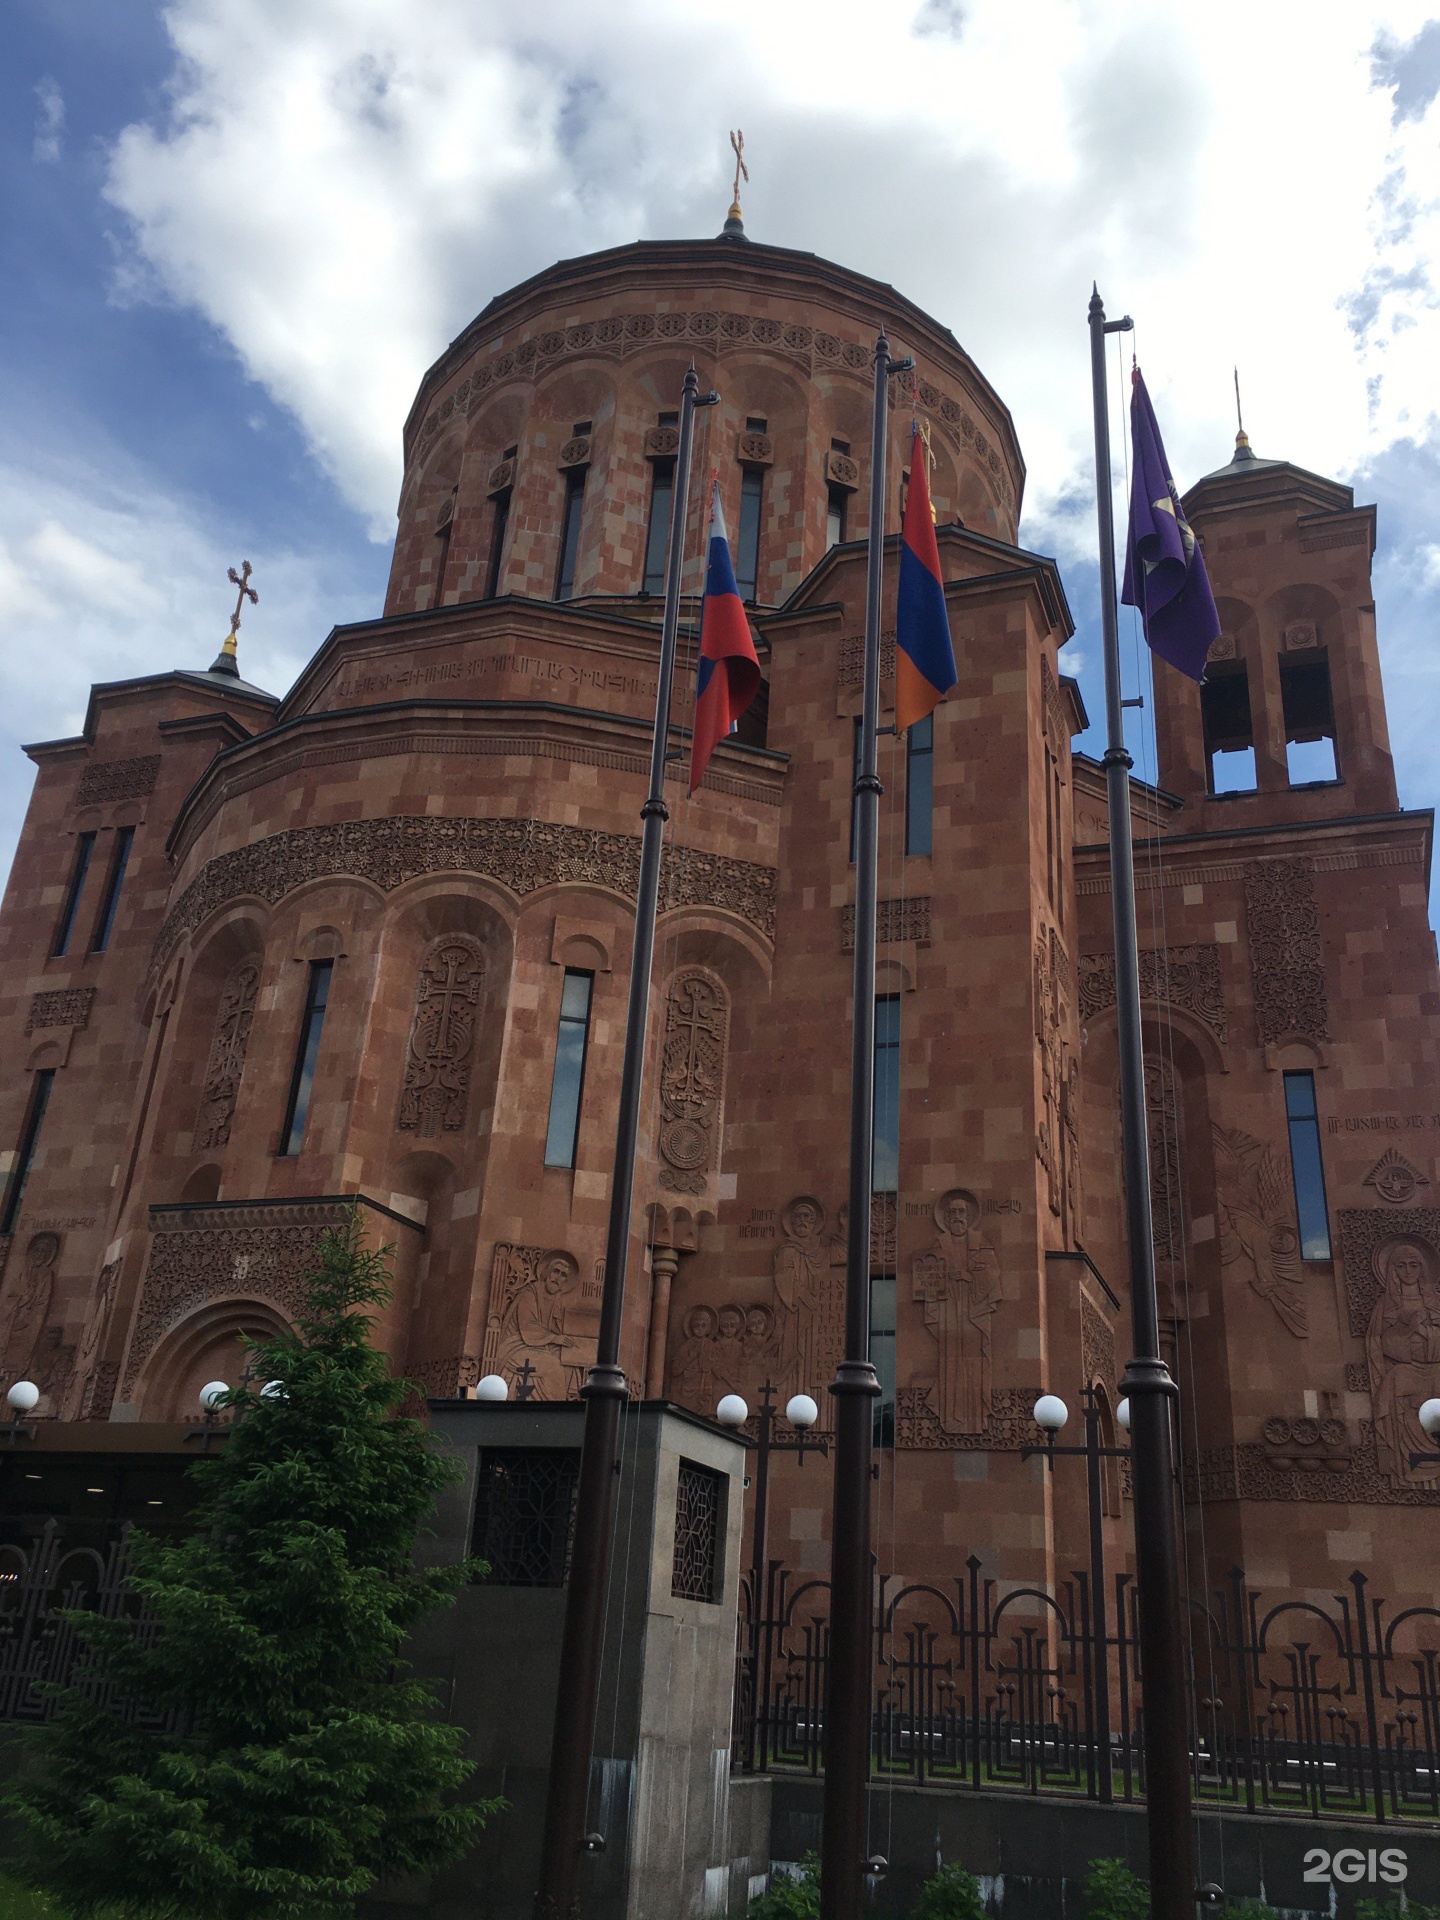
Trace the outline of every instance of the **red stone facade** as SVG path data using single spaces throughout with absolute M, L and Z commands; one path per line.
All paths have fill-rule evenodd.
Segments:
M 493 1370 L 552 1399 L 576 1392 L 596 1330 L 660 602 L 645 586 L 653 492 L 689 361 L 722 401 L 702 416 L 686 548 L 698 584 L 706 473 L 716 470 L 732 535 L 758 503 L 754 610 L 767 694 L 691 800 L 674 766 L 624 1358 L 637 1390 L 709 1411 L 725 1390 L 825 1393 L 839 1350 L 847 1148 L 851 781 L 865 566 L 863 531 L 874 326 L 919 367 L 892 410 L 893 529 L 913 408 L 927 428 L 959 683 L 935 716 L 929 852 L 907 851 L 907 747 L 882 739 L 880 990 L 898 1006 L 899 1179 L 875 1204 L 876 1329 L 894 1328 L 893 1445 L 882 1454 L 881 1563 L 917 1578 L 954 1574 L 969 1551 L 1002 1580 L 1050 1579 L 1085 1559 L 1082 1469 L 1021 1460 L 1038 1392 L 1101 1391 L 1107 1431 L 1126 1348 L 1104 782 L 1070 743 L 1085 721 L 1060 653 L 1072 625 L 1055 564 L 1015 545 L 1024 470 L 1007 411 L 951 336 L 893 291 L 806 255 L 726 240 L 643 244 L 559 265 L 492 303 L 428 374 L 409 422 L 395 559 L 383 618 L 333 632 L 283 701 L 211 672 L 96 687 L 82 737 L 30 748 L 39 776 L 0 918 L 0 1014 L 14 1041 L 0 1106 L 10 1174 L 0 1364 L 45 1388 L 40 1413 L 74 1423 L 188 1421 L 205 1378 L 237 1376 L 243 1338 L 285 1316 L 316 1238 L 345 1195 L 363 1198 L 368 1231 L 398 1248 L 386 1346 L 430 1393 L 453 1394 Z M 1217 676 L 1247 672 L 1256 790 L 1211 797 L 1198 690 L 1169 675 L 1158 686 L 1161 789 L 1135 789 L 1162 1300 L 1184 1396 L 1188 1512 L 1205 1554 L 1269 1584 L 1325 1589 L 1358 1564 L 1395 1593 L 1428 1592 L 1434 1563 L 1396 1509 L 1440 1503 L 1440 1480 L 1407 1462 L 1416 1393 L 1440 1380 L 1440 1089 L 1434 1065 L 1440 985 L 1426 914 L 1430 816 L 1399 811 L 1386 743 L 1369 580 L 1373 519 L 1344 489 L 1283 464 L 1240 459 L 1190 495 L 1225 620 Z M 1301 1256 L 1284 1074 L 1312 1075 L 1328 1202 L 1326 1258 Z M 828 1562 L 828 1471 L 780 1461 L 771 1550 L 817 1571 Z M 567 973 L 591 981 L 574 1165 L 546 1163 Z M 1319 682 L 1286 662 L 1327 672 L 1338 778 L 1291 786 L 1285 734 L 1313 735 Z M 89 951 L 118 830 L 135 830 L 111 940 Z M 296 1065 L 321 983 L 328 990 L 302 1129 L 292 1123 Z M 53 952 L 82 834 L 92 853 L 67 953 Z M 12 1203 L 44 1074 L 49 1093 L 21 1201 Z M 1124 1487 L 1109 1488 L 1113 1551 L 1124 1550 Z

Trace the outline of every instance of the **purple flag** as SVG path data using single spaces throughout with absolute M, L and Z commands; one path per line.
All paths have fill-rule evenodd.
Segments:
M 1202 554 L 1194 534 L 1183 515 L 1179 494 L 1172 477 L 1148 394 L 1138 368 L 1132 374 L 1133 469 L 1126 562 L 1121 600 L 1141 611 L 1145 638 L 1152 651 L 1196 682 L 1202 681 L 1210 647 L 1221 629 Z

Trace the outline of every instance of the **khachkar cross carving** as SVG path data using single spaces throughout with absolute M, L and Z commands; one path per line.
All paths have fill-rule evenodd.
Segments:
M 479 1001 L 485 965 L 477 946 L 465 937 L 451 936 L 435 943 L 425 957 L 420 973 L 397 1126 L 429 1137 L 443 1130 L 458 1130 L 463 1124 L 476 1024 L 474 1011 Z
M 713 1163 L 724 1071 L 728 1025 L 728 1002 L 720 985 L 699 971 L 686 971 L 675 979 L 668 994 L 660 1089 L 662 1112 L 659 1143 L 662 1159 L 662 1184 L 676 1192 L 698 1193 L 704 1190 L 706 1175 Z

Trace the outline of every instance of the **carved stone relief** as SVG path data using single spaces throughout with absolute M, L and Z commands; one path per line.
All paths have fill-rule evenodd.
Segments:
M 1354 1435 L 1343 1419 L 1330 1414 L 1323 1418 L 1304 1416 L 1293 1418 L 1278 1413 L 1265 1421 L 1261 1434 L 1271 1466 L 1287 1471 L 1340 1473 L 1352 1464 L 1356 1450 Z
M 478 940 L 458 933 L 433 940 L 421 961 L 396 1127 L 428 1137 L 461 1128 L 464 1121 L 476 1031 L 476 1018 L 485 972 L 483 950 Z
M 1172 1262 L 1180 1258 L 1184 1244 L 1185 1207 L 1181 1179 L 1182 1160 L 1180 1110 L 1173 1067 L 1167 1055 L 1146 1054 L 1144 1062 L 1144 1083 L 1146 1108 L 1153 1244 L 1158 1258 Z
M 1041 663 L 1042 691 L 1042 725 L 1053 755 L 1068 754 L 1071 735 L 1056 675 L 1047 656 L 1042 656 Z
M 1114 1328 L 1101 1311 L 1086 1296 L 1081 1296 L 1081 1352 L 1084 1383 L 1091 1384 L 1098 1381 L 1113 1390 L 1118 1378 Z
M 1434 1251 L 1440 1250 L 1440 1208 L 1418 1207 L 1404 1210 L 1378 1207 L 1339 1210 L 1337 1216 L 1339 1249 L 1344 1278 L 1349 1332 L 1364 1340 L 1384 1287 L 1377 1258 L 1383 1245 L 1400 1238 L 1414 1238 Z
M 660 1126 L 661 1184 L 674 1191 L 695 1194 L 705 1190 L 707 1176 L 716 1165 L 728 1035 L 729 1003 L 723 985 L 701 969 L 686 969 L 675 976 L 668 993 L 660 1081 Z
M 108 1411 L 108 1403 L 103 1412 L 96 1405 L 100 1386 L 98 1357 L 104 1342 L 121 1266 L 117 1260 L 103 1266 L 88 1304 L 83 1330 L 76 1348 L 70 1389 L 62 1412 L 65 1419 L 103 1418 Z
M 781 1405 L 791 1393 L 806 1392 L 818 1399 L 833 1379 L 843 1352 L 844 1278 L 846 1252 L 843 1210 L 835 1232 L 830 1231 L 825 1206 L 812 1196 L 803 1195 L 791 1200 L 780 1212 L 782 1239 L 772 1253 L 777 1325 L 776 1362 Z
M 235 970 L 222 990 L 196 1127 L 196 1150 L 206 1151 L 227 1145 L 241 1081 L 256 1002 L 261 966 L 258 960 L 248 960 Z
M 1379 1198 L 1391 1205 L 1402 1206 L 1410 1203 L 1419 1188 L 1430 1184 L 1428 1178 L 1395 1149 L 1391 1148 L 1378 1160 L 1365 1177 L 1363 1184 L 1374 1188 Z
M 1144 949 L 1138 954 L 1141 997 L 1194 1014 L 1222 1044 L 1228 1041 L 1228 1019 L 1224 999 L 1218 945 L 1196 943 L 1160 949 Z M 1083 1022 L 1116 1003 L 1116 992 L 1113 952 L 1082 955 L 1078 961 L 1080 1016 Z
M 85 768 L 78 785 L 75 800 L 77 806 L 95 805 L 148 796 L 154 789 L 162 758 L 158 754 L 114 761 L 93 763 Z
M 896 1446 L 906 1450 L 1015 1451 L 1037 1443 L 1040 1436 L 1033 1419 L 1034 1388 L 992 1388 L 989 1417 L 983 1429 L 973 1434 L 947 1430 L 934 1404 L 933 1386 L 898 1388 L 896 1414 Z
M 1034 1029 L 1041 1065 L 1041 1111 L 1037 1118 L 1036 1154 L 1045 1170 L 1050 1211 L 1062 1218 L 1062 1231 L 1068 1245 L 1079 1229 L 1078 1063 L 1072 1087 L 1072 1065 L 1078 1060 L 1071 1045 L 1070 970 L 1068 955 L 1056 929 L 1040 929 L 1034 948 Z M 1067 1126 L 1067 1107 L 1075 1125 Z
M 1291 1503 L 1308 1501 L 1343 1504 L 1440 1508 L 1440 1486 L 1414 1477 L 1402 1480 L 1387 1473 L 1378 1460 L 1375 1426 L 1367 1420 L 1361 1423 L 1359 1443 L 1348 1460 L 1316 1467 L 1308 1462 L 1291 1464 L 1276 1457 L 1283 1450 L 1252 1442 L 1187 1452 L 1184 1467 L 1184 1494 L 1187 1502 L 1243 1499 Z
M 931 899 L 928 895 L 877 900 L 877 941 L 881 943 L 904 941 L 929 942 L 931 935 Z M 850 903 L 842 909 L 842 952 L 854 951 L 855 907 Z
M 1440 1479 L 1440 1462 L 1426 1460 L 1411 1468 L 1411 1453 L 1434 1454 L 1436 1445 L 1419 1424 L 1418 1408 L 1440 1391 L 1440 1259 L 1433 1236 L 1392 1232 L 1374 1245 L 1369 1258 L 1375 1297 L 1365 1331 L 1366 1358 L 1372 1398 L 1377 1465 L 1391 1480 L 1429 1483 Z
M 10 1381 L 27 1377 L 48 1321 L 55 1287 L 55 1270 L 63 1245 L 62 1235 L 48 1230 L 32 1234 L 25 1248 L 22 1264 L 4 1310 L 3 1331 L 0 1335 L 0 1375 Z
M 1314 892 L 1314 864 L 1308 857 L 1247 862 L 1244 868 L 1247 931 L 1252 966 L 1256 1021 L 1261 1044 L 1280 1044 L 1295 1037 L 1316 1041 L 1328 1039 L 1328 1007 L 1319 921 Z
M 1207 660 L 1228 660 L 1236 657 L 1237 648 L 1235 636 L 1228 633 L 1220 633 L 1212 643 L 1207 656 Z
M 386 892 L 417 876 L 436 871 L 459 871 L 494 877 L 520 896 L 562 881 L 585 881 L 633 898 L 638 880 L 639 838 L 527 819 L 491 819 L 400 815 L 287 830 L 220 855 L 206 863 L 177 899 L 157 937 L 149 974 L 155 980 L 180 941 L 214 909 L 242 892 L 273 903 L 303 882 L 333 875 L 367 879 Z M 692 905 L 716 906 L 736 913 L 768 937 L 774 937 L 775 877 L 774 869 L 671 844 L 665 849 L 659 905 L 662 912 Z
M 934 1204 L 936 1238 L 912 1259 L 912 1299 L 922 1307 L 924 1324 L 936 1345 L 936 1382 L 932 1401 L 942 1429 L 947 1433 L 980 1433 L 987 1427 L 992 1413 L 991 1324 L 1001 1298 L 1000 1264 L 992 1246 L 980 1237 L 981 1209 L 977 1198 L 966 1190 L 952 1188 Z
M 838 688 L 841 693 L 863 685 L 865 637 L 862 633 L 843 636 L 840 640 L 837 667 Z M 880 637 L 880 673 L 882 681 L 893 681 L 895 674 L 895 633 L 893 629 L 883 630 Z
M 1289 1176 L 1277 1150 L 1240 1130 L 1229 1130 L 1213 1125 L 1217 1199 L 1220 1216 L 1221 1264 L 1248 1270 L 1249 1284 L 1270 1303 L 1289 1332 L 1301 1338 L 1308 1336 L 1308 1312 Z
M 518 1397 L 548 1401 L 576 1400 L 594 1353 L 598 1323 L 592 1297 L 598 1298 L 599 1282 L 582 1284 L 578 1260 L 564 1249 L 496 1243 L 481 1372 L 503 1374 Z
M 32 996 L 25 1029 L 27 1035 L 41 1029 L 56 1027 L 69 1027 L 75 1030 L 86 1028 L 97 990 L 92 986 L 41 991 Z
M 1314 622 L 1306 621 L 1297 621 L 1287 624 L 1284 630 L 1283 639 L 1286 650 L 1303 650 L 1314 649 L 1318 644 L 1317 628 Z

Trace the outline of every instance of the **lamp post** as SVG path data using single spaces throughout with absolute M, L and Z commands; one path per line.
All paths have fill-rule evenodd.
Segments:
M 1044 1394 L 1035 1402 L 1033 1417 L 1046 1436 L 1045 1446 L 1022 1449 L 1022 1461 L 1038 1454 L 1052 1471 L 1057 1456 L 1082 1457 L 1086 1460 L 1089 1531 L 1094 1703 L 1092 1724 L 1098 1800 L 1108 1804 L 1113 1798 L 1110 1744 L 1110 1705 L 1108 1679 L 1107 1630 L 1100 1461 L 1104 1458 L 1128 1458 L 1129 1447 L 1102 1445 L 1099 1428 L 1100 1401 L 1093 1387 L 1083 1388 L 1084 1443 L 1077 1446 L 1057 1446 L 1057 1436 L 1070 1418 L 1065 1402 L 1054 1394 Z M 1129 1400 L 1122 1400 L 1116 1414 L 1121 1427 L 1129 1431 Z
M 746 1769 L 752 1769 L 760 1695 L 762 1640 L 767 1609 L 768 1482 L 772 1453 L 794 1453 L 802 1464 L 806 1453 L 828 1454 L 828 1441 L 824 1438 L 806 1438 L 818 1419 L 818 1404 L 809 1394 L 797 1393 L 788 1400 L 783 1414 L 798 1436 L 793 1440 L 775 1439 L 775 1387 L 768 1377 L 760 1390 L 757 1423 L 751 1578 L 752 1603 L 747 1661 L 750 1672 L 752 1709 L 746 1736 Z M 726 1394 L 717 1405 L 717 1418 L 723 1425 L 739 1429 L 749 1417 L 748 1405 L 740 1395 Z
M 187 1442 L 198 1439 L 202 1442 L 202 1450 L 208 1453 L 211 1440 L 216 1437 L 226 1437 L 228 1430 L 220 1426 L 218 1418 L 221 1404 L 231 1391 L 230 1385 L 222 1380 L 213 1380 L 201 1388 L 198 1399 L 204 1418 L 203 1423 L 188 1429 L 184 1437 Z

